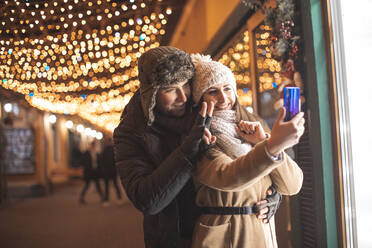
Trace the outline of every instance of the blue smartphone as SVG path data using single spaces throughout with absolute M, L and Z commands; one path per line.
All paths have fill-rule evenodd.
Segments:
M 283 93 L 284 107 L 286 108 L 286 112 L 285 121 L 289 121 L 297 114 L 301 111 L 300 96 L 300 88 L 298 87 L 285 87 Z

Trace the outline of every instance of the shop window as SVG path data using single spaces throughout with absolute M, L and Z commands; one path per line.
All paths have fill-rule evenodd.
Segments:
M 249 110 L 253 111 L 253 99 L 252 84 L 250 68 L 251 60 L 250 52 L 249 35 L 249 31 L 244 31 L 243 33 L 238 35 L 237 39 L 233 41 L 233 44 L 227 48 L 225 52 L 221 56 L 218 61 L 228 66 L 232 71 L 236 79 L 237 85 L 237 89 L 238 99 L 240 104 L 247 107 Z
M 35 155 L 34 151 L 35 141 L 34 133 L 33 129 L 29 128 L 7 128 L 3 130 L 6 142 L 4 156 L 4 162 L 6 169 L 7 174 L 30 174 L 35 172 Z
M 282 83 L 281 74 L 281 70 L 282 70 L 280 62 L 274 59 L 270 49 L 271 29 L 268 25 L 261 24 L 254 29 L 254 49 L 252 49 L 254 52 L 256 61 L 255 65 L 256 67 L 256 71 L 255 75 L 257 84 L 257 111 L 261 117 L 265 119 L 271 127 L 275 120 L 280 106 L 280 94 L 278 90 L 279 85 Z
M 280 97 L 279 88 L 282 83 L 281 72 L 282 70 L 280 62 L 274 58 L 270 51 L 271 29 L 269 26 L 263 24 L 263 16 L 259 15 L 254 15 L 241 30 L 224 48 L 221 53 L 216 56 L 219 62 L 223 63 L 231 69 L 235 76 L 237 87 L 238 100 L 241 105 L 247 107 L 248 111 L 257 113 L 268 122 L 271 127 L 277 115 L 278 108 L 281 106 L 279 101 Z M 256 23 L 254 26 L 250 23 Z

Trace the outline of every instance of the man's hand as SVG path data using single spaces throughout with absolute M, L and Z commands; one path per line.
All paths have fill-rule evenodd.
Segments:
M 262 220 L 263 223 L 268 223 L 271 217 L 274 216 L 280 205 L 282 198 L 281 194 L 277 192 L 275 188 L 271 185 L 267 191 L 267 196 L 265 200 L 260 201 L 255 204 L 257 212 L 256 217 L 257 215 L 257 218 Z
M 237 132 L 244 140 L 246 142 L 254 145 L 258 143 L 266 138 L 266 135 L 264 130 L 260 122 L 253 122 L 245 121 L 241 120 L 235 128 Z
M 258 219 L 261 219 L 263 223 L 268 223 L 267 214 L 267 213 L 269 210 L 269 208 L 267 207 L 262 208 L 264 209 L 259 210 L 257 214 L 256 214 Z M 261 205 L 266 203 L 269 201 L 265 200 L 262 200 L 258 202 L 257 201 L 256 206 L 261 206 Z M 272 190 L 269 188 L 267 191 L 267 195 L 272 195 Z
M 270 154 L 277 156 L 283 151 L 288 148 L 290 148 L 298 143 L 305 130 L 304 123 L 305 125 L 304 113 L 302 112 L 298 113 L 292 120 L 285 122 L 284 118 L 286 114 L 286 108 L 282 107 L 278 116 L 277 120 L 276 120 L 272 129 L 271 136 L 267 141 L 267 147 Z
M 211 119 L 213 114 L 214 108 L 214 104 L 215 103 L 211 102 L 207 104 L 206 102 L 202 102 L 202 108 L 200 112 L 200 115 L 204 117 L 206 116 L 205 124 L 205 128 L 203 138 L 204 144 L 209 145 L 207 146 L 214 144 L 216 140 L 216 137 L 212 135 L 209 129 L 210 127 Z
M 199 115 L 196 118 L 193 126 L 190 131 L 188 136 L 184 140 L 181 146 L 181 149 L 185 155 L 189 158 L 190 161 L 195 162 L 198 158 L 201 152 L 205 152 L 205 143 L 207 147 L 215 142 L 216 138 L 212 136 L 208 129 L 210 125 L 211 117 L 213 113 L 214 108 L 214 104 L 212 103 L 207 104 L 206 102 L 203 102 Z

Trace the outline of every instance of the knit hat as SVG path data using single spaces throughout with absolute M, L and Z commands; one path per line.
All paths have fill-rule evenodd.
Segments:
M 217 61 L 213 61 L 209 55 L 193 54 L 192 53 L 191 58 L 196 70 L 192 85 L 192 93 L 195 104 L 199 104 L 201 98 L 204 93 L 210 88 L 216 85 L 223 83 L 229 83 L 236 94 L 236 81 L 234 76 L 232 72 L 228 67 Z
M 148 121 L 147 125 L 151 126 L 155 118 L 153 110 L 156 104 L 156 97 L 159 89 L 167 86 L 191 79 L 194 75 L 195 69 L 190 57 L 186 52 L 177 48 L 168 46 L 161 46 L 149 50 L 140 56 L 138 63 L 138 68 L 139 74 L 141 102 L 144 113 Z

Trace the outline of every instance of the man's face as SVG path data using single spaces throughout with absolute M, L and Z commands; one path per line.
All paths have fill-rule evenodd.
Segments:
M 190 83 L 186 80 L 166 87 L 162 88 L 158 91 L 156 109 L 161 113 L 169 116 L 176 117 L 180 117 L 184 115 L 186 110 L 186 104 L 190 96 L 191 92 Z

